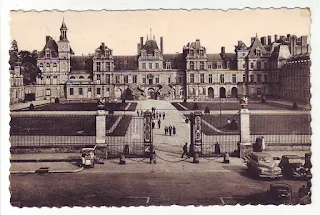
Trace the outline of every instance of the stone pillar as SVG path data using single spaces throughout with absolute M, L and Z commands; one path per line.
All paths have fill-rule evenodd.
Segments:
M 96 119 L 96 144 L 105 144 L 106 138 L 106 111 L 104 110 L 97 110 Z
M 239 147 L 240 153 L 240 158 L 244 158 L 248 153 L 252 152 L 252 144 L 250 141 L 250 113 L 248 109 L 244 108 L 242 108 L 239 113 L 240 113 L 240 143 Z

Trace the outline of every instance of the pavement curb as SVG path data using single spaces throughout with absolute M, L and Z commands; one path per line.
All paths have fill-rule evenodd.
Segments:
M 81 167 L 81 168 L 73 170 L 52 170 L 50 171 L 49 169 L 48 173 L 76 173 L 81 171 L 84 170 L 84 167 Z M 10 174 L 36 174 L 36 170 L 32 170 L 30 171 L 10 171 Z
M 31 162 L 39 163 L 40 162 L 76 162 L 81 161 L 81 158 L 77 159 L 10 159 L 11 164 L 12 163 L 16 163 Z

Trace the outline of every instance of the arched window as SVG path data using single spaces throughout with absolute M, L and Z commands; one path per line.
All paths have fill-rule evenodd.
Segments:
M 73 76 L 71 76 L 70 79 L 75 79 L 75 77 Z
M 53 66 L 54 67 L 56 68 L 57 67 L 57 63 L 54 63 Z
M 49 68 L 50 68 L 50 63 L 46 63 L 46 67 Z
M 222 73 L 220 76 L 220 83 L 224 83 L 224 75 Z
M 80 76 L 79 79 L 84 79 L 84 77 L 82 76 Z
M 88 79 L 91 79 L 91 76 L 88 76 Z

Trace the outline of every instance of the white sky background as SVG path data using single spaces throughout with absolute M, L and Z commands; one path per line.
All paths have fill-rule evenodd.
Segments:
M 152 27 L 152 34 L 155 35 L 159 46 L 159 37 L 164 36 L 164 53 L 172 53 L 181 52 L 184 45 L 197 39 L 200 39 L 202 45 L 206 47 L 209 53 L 219 53 L 222 45 L 226 47 L 226 52 L 234 52 L 234 46 L 239 39 L 250 45 L 250 38 L 258 34 L 259 38 L 263 36 L 271 35 L 274 41 L 274 34 L 281 35 L 294 34 L 298 36 L 305 35 L 309 35 L 310 29 L 310 14 L 308 10 L 294 9 L 281 9 L 257 10 L 247 9 L 242 11 L 238 10 L 227 11 L 211 10 L 202 11 L 198 10 L 191 11 L 183 10 L 133 11 L 106 11 L 72 12 L 61 12 L 57 11 L 49 12 L 27 12 L 19 11 L 11 12 L 11 38 L 17 41 L 20 50 L 42 50 L 45 44 L 45 35 L 51 35 L 55 40 L 59 40 L 60 30 L 63 17 L 68 28 L 68 38 L 73 49 L 76 55 L 92 53 L 104 41 L 109 48 L 114 49 L 114 55 L 134 55 L 137 51 L 137 44 L 140 40 L 140 36 L 144 36 L 144 42 Z

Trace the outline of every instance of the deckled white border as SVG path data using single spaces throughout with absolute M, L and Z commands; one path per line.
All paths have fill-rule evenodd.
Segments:
M 320 126 L 320 119 L 317 113 L 320 109 L 320 93 L 320 53 L 320 4 L 318 0 L 267 0 L 263 1 L 249 0 L 175 0 L 116 0 L 112 1 L 108 0 L 92 0 L 88 1 L 74 0 L 54 0 L 50 1 L 40 0 L 0 0 L 1 16 L 1 29 L 0 33 L 1 43 L 0 66 L 1 64 L 0 76 L 1 98 L 0 96 L 1 112 L 1 143 L 1 204 L 0 206 L 1 214 L 44 214 L 48 215 L 55 214 L 117 214 L 212 214 L 216 214 L 220 213 L 225 214 L 276 214 L 280 213 L 291 214 L 317 214 L 319 210 L 320 198 L 320 172 L 319 164 L 320 158 L 320 134 L 319 130 Z M 76 208 L 50 209 L 46 208 L 42 209 L 20 209 L 12 208 L 9 203 L 9 181 L 8 177 L 9 173 L 9 109 L 8 105 L 9 97 L 9 91 L 8 54 L 10 37 L 9 22 L 9 10 L 16 10 L 20 9 L 29 10 L 50 10 L 54 9 L 65 10 L 98 10 L 103 9 L 114 10 L 157 9 L 161 8 L 168 9 L 200 9 L 204 8 L 225 10 L 234 8 L 241 9 L 246 7 L 255 8 L 303 7 L 310 7 L 312 16 L 311 37 L 312 57 L 312 73 L 311 78 L 312 90 L 312 121 L 313 135 L 312 140 L 313 144 L 312 148 L 313 156 L 313 204 L 310 206 L 281 207 L 269 206 L 265 207 L 261 206 L 213 207 L 169 207 L 127 208 Z

